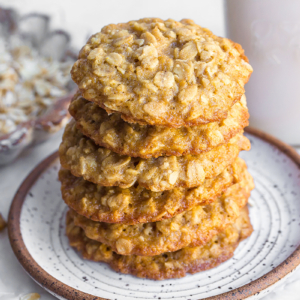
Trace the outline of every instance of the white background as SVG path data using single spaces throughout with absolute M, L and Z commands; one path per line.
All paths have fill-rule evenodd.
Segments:
M 164 19 L 172 18 L 179 21 L 183 18 L 190 18 L 200 25 L 208 28 L 218 35 L 224 36 L 225 32 L 224 27 L 223 0 L 122 0 L 25 0 L 0 0 L 0 6 L 12 7 L 17 9 L 22 14 L 33 12 L 41 12 L 52 16 L 51 24 L 53 29 L 63 29 L 71 33 L 72 37 L 73 45 L 77 48 L 81 47 L 86 40 L 91 34 L 99 31 L 105 25 L 112 23 L 118 23 L 145 17 L 158 17 Z
M 51 29 L 66 29 L 72 36 L 72 45 L 77 49 L 81 47 L 89 35 L 98 31 L 106 24 L 126 21 L 143 17 L 151 17 L 172 18 L 178 20 L 185 18 L 193 18 L 199 25 L 210 28 L 216 35 L 225 36 L 224 9 L 222 0 L 128 0 L 29 0 L 0 0 L 0 6 L 17 8 L 21 14 L 36 12 L 46 13 L 52 16 Z M 22 269 L 15 258 L 10 247 L 7 235 L 7 229 L 0 234 L 0 300 L 18 300 L 19 296 L 32 292 L 39 292 L 42 296 L 42 300 L 52 300 L 55 299 L 44 291 L 32 281 Z M 17 188 L 35 165 L 59 147 L 60 136 L 50 141 L 33 149 L 27 150 L 18 160 L 11 165 L 0 169 L 0 212 L 7 218 L 10 203 Z M 299 284 L 300 270 L 289 279 L 285 285 L 278 289 L 263 300 L 281 300 L 285 298 L 291 300 L 300 300 L 300 288 Z

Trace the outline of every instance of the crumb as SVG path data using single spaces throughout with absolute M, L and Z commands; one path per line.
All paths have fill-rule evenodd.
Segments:
M 40 294 L 36 293 L 30 293 L 24 296 L 20 297 L 20 300 L 39 300 L 41 298 Z

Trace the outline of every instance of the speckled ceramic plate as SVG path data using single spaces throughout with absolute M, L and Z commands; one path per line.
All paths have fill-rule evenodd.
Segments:
M 214 269 L 175 280 L 156 281 L 141 279 L 128 275 L 120 274 L 110 269 L 107 265 L 83 260 L 78 253 L 69 247 L 65 232 L 65 215 L 67 208 L 60 196 L 60 185 L 57 179 L 59 164 L 56 153 L 49 157 L 34 169 L 20 187 L 12 203 L 9 218 L 9 234 L 12 247 L 19 261 L 32 278 L 51 293 L 60 299 L 124 299 L 128 300 L 165 299 L 243 299 L 247 298 L 258 299 L 267 293 L 300 264 L 300 184 L 300 157 L 292 148 L 269 136 L 250 128 L 246 134 L 251 139 L 252 151 L 240 154 L 246 161 L 255 180 L 256 187 L 251 196 L 250 212 L 254 233 L 238 247 L 233 258 Z

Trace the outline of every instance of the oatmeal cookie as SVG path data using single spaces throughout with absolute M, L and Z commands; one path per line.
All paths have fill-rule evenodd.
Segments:
M 127 256 L 119 255 L 112 251 L 111 247 L 96 241 L 92 240 L 85 236 L 84 231 L 79 227 L 74 224 L 72 214 L 68 213 L 66 223 L 66 231 L 70 245 L 78 250 L 84 258 L 95 261 L 108 263 L 115 271 L 127 274 L 131 274 L 143 278 L 159 280 L 184 277 L 188 273 L 192 274 L 213 268 L 232 257 L 234 252 L 240 241 L 250 236 L 253 230 L 250 221 L 247 207 L 243 208 L 239 217 L 235 223 L 229 226 L 222 232 L 215 236 L 205 245 L 194 247 L 187 247 L 177 251 L 162 254 L 155 256 L 143 256 L 129 255 Z
M 251 147 L 249 140 L 241 134 L 239 134 L 233 138 L 226 144 L 217 147 L 208 152 L 197 155 L 175 156 L 164 157 L 145 159 L 126 156 L 121 156 L 108 149 L 98 146 L 90 139 L 84 136 L 76 127 L 73 119 L 66 127 L 62 142 L 59 148 L 60 160 L 62 167 L 71 171 L 74 176 L 82 177 L 86 180 L 104 186 L 119 186 L 122 188 L 127 188 L 132 186 L 136 183 L 144 187 L 153 191 L 161 191 L 168 190 L 178 187 L 182 187 L 189 188 L 201 185 L 206 178 L 213 178 L 219 174 L 233 163 L 241 150 L 247 150 Z
M 176 188 L 168 191 L 160 192 L 153 192 L 138 185 L 125 189 L 117 187 L 105 187 L 86 181 L 82 178 L 75 177 L 69 170 L 61 169 L 59 173 L 59 178 L 61 182 L 61 190 L 62 196 L 67 205 L 81 215 L 98 222 L 119 223 L 131 225 L 139 223 L 152 222 L 170 218 L 197 205 L 206 205 L 210 203 L 231 185 L 240 181 L 247 175 L 247 168 L 245 162 L 239 158 L 235 162 L 215 178 L 205 180 L 203 184 L 199 187 L 189 189 L 181 188 Z
M 189 154 L 195 155 L 208 151 L 217 146 L 225 143 L 248 125 L 248 120 L 249 116 L 245 96 L 229 110 L 228 117 L 220 122 L 216 122 L 190 127 L 173 128 L 157 126 L 133 124 L 124 122 L 119 113 L 115 113 L 108 115 L 105 110 L 94 103 L 85 100 L 79 92 L 74 97 L 69 109 L 70 113 L 76 121 L 77 128 L 85 135 L 94 140 L 95 143 L 111 150 L 119 154 L 134 157 L 151 158 L 149 157 L 168 156 L 172 155 L 179 156 Z
M 82 178 L 78 178 L 72 175 L 70 171 L 61 168 L 59 174 L 59 178 L 62 184 L 61 189 L 63 198 L 68 206 L 80 214 L 95 221 L 113 223 L 132 224 L 158 221 L 162 219 L 166 219 L 189 209 L 196 205 L 206 205 L 213 201 L 224 189 L 233 184 L 240 181 L 247 174 L 246 165 L 239 157 L 236 162 L 216 177 L 212 179 L 206 179 L 203 184 L 199 187 L 189 189 L 177 188 L 163 192 L 152 192 L 138 185 L 125 189 L 117 187 L 105 187 L 86 181 Z
M 189 126 L 204 124 L 225 119 L 229 109 L 244 95 L 244 84 L 248 81 L 252 70 L 241 46 L 225 38 L 215 36 L 207 29 L 201 27 L 190 20 L 186 19 L 179 22 L 170 19 L 165 21 L 155 18 L 146 18 L 141 20 L 118 24 L 112 24 L 104 27 L 100 32 L 93 35 L 81 50 L 78 58 L 71 71 L 72 78 L 78 86 L 85 99 L 95 102 L 109 112 L 120 112 L 127 122 L 174 127 Z
M 87 237 L 105 244 L 111 247 L 114 252 L 123 255 L 131 255 L 152 256 L 167 252 L 173 252 L 188 246 L 192 247 L 206 244 L 214 235 L 223 230 L 229 225 L 234 223 L 240 214 L 240 209 L 246 205 L 248 198 L 253 187 L 252 177 L 248 173 L 242 181 L 231 186 L 212 203 L 208 205 L 199 205 L 186 212 L 179 214 L 172 218 L 156 222 L 136 224 L 135 225 L 113 224 L 93 221 L 72 211 L 75 225 L 79 226 L 84 230 Z

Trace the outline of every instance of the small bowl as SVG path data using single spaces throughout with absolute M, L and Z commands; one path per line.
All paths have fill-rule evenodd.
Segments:
M 9 9 L 4 9 L 0 7 L 0 34 L 9 40 L 10 35 L 16 35 L 22 40 L 36 49 L 41 56 L 50 57 L 54 60 L 65 61 L 76 61 L 76 56 L 73 51 L 69 49 L 70 39 L 70 35 L 66 32 L 62 30 L 49 31 L 49 26 L 50 18 L 46 15 L 34 13 L 23 16 L 19 16 L 16 11 Z M 59 98 L 50 106 L 44 114 L 32 120 L 20 123 L 15 130 L 7 134 L 0 136 L 0 165 L 4 165 L 9 163 L 16 159 L 21 152 L 26 148 L 45 141 L 54 135 L 58 131 L 65 126 L 70 117 L 67 109 L 72 97 L 75 92 L 75 85 L 71 79 L 66 88 L 70 91 L 66 96 Z

